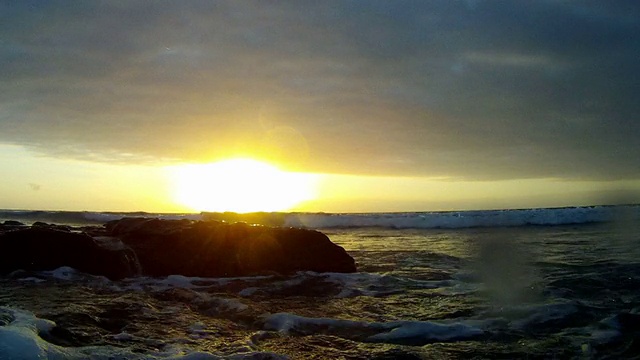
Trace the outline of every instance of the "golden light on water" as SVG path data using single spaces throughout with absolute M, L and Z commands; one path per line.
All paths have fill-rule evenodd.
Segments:
M 239 213 L 261 211 L 283 211 L 290 210 L 304 201 L 313 200 L 316 195 L 317 176 L 312 174 L 296 173 L 283 171 L 270 164 L 256 160 L 244 159 L 233 159 L 207 164 L 188 164 L 169 167 L 174 186 L 174 201 L 195 211 L 231 211 Z

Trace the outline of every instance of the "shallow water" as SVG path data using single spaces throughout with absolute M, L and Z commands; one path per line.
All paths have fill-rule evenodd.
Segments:
M 593 225 L 435 230 L 365 228 L 330 230 L 325 232 L 356 259 L 360 272 L 355 274 L 300 273 L 289 277 L 273 276 L 227 279 L 188 278 L 177 275 L 159 279 L 143 278 L 114 281 L 82 274 L 67 268 L 37 273 L 17 272 L 0 280 L 0 325 L 7 318 L 0 334 L 0 359 L 34 347 L 51 358 L 177 358 L 200 359 L 226 358 L 239 359 L 420 359 L 443 358 L 640 358 L 640 345 L 637 339 L 640 332 L 640 263 L 638 225 Z M 29 339 L 21 348 L 6 346 L 18 336 Z

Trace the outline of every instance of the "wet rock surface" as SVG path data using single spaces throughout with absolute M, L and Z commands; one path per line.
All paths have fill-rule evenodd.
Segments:
M 52 270 L 65 265 L 90 274 L 106 276 L 110 279 L 120 279 L 137 275 L 154 276 L 166 276 L 176 274 L 188 276 L 217 277 L 241 276 L 276 273 L 287 274 L 303 271 L 348 273 L 356 271 L 355 261 L 343 248 L 331 242 L 327 236 L 317 231 L 291 228 L 256 226 L 240 223 L 231 224 L 214 221 L 167 220 L 143 218 L 126 218 L 109 222 L 102 227 L 87 227 L 77 228 L 37 222 L 30 227 L 23 224 L 7 223 L 0 224 L 0 273 L 6 274 L 16 270 Z
M 112 249 L 102 246 L 93 238 L 83 233 L 80 233 L 39 225 L 28 228 L 7 231 L 0 235 L 0 274 L 7 274 L 17 270 L 28 270 L 32 271 L 51 270 L 64 266 L 68 266 L 89 274 L 106 276 L 111 279 L 120 279 L 137 275 L 137 260 L 132 250 L 124 247 L 119 249 Z
M 253 226 L 243 223 L 230 224 L 214 221 L 191 222 L 187 220 L 167 220 L 131 218 L 105 224 L 107 231 L 111 236 L 117 237 L 136 252 L 144 274 L 155 276 L 164 276 L 174 274 L 209 277 L 254 275 L 274 272 L 282 274 L 288 274 L 300 271 L 331 272 L 356 272 L 354 259 L 341 247 L 331 242 L 327 236 L 317 231 L 288 228 Z

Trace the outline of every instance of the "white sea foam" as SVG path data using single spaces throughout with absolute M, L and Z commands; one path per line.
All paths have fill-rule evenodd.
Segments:
M 334 328 L 366 328 L 370 323 L 357 321 L 326 318 L 310 318 L 288 313 L 277 313 L 275 314 L 267 315 L 264 320 L 264 329 L 269 330 L 278 331 L 284 333 L 288 333 L 295 330 L 302 330 L 306 328 L 317 326 L 322 326 Z
M 556 303 L 554 304 L 545 304 L 526 307 L 530 314 L 526 317 L 512 323 L 513 326 L 520 329 L 523 329 L 527 327 L 540 325 L 548 322 L 561 320 L 577 312 L 578 310 L 575 304 L 567 303 Z
M 271 275 L 261 276 L 226 278 L 187 277 L 180 275 L 172 275 L 162 278 L 141 277 L 126 279 L 121 282 L 110 282 L 109 287 L 115 291 L 164 291 L 172 289 L 182 289 L 200 291 L 227 285 L 237 280 L 248 286 L 237 291 L 237 295 L 244 297 L 251 297 L 258 293 L 275 293 L 302 285 L 308 281 L 319 281 L 334 285 L 338 293 L 331 296 L 338 298 L 346 298 L 360 296 L 382 296 L 406 291 L 407 284 L 413 288 L 432 289 L 447 287 L 451 286 L 451 281 L 443 280 L 430 281 L 428 280 L 402 279 L 395 276 L 363 272 L 359 273 L 321 273 L 307 271 L 299 272 L 291 277 L 280 279 Z M 239 302 L 235 305 L 227 304 L 230 310 L 241 311 L 245 308 Z M 63 274 L 73 269 L 67 268 L 60 268 L 55 272 Z
M 39 333 L 48 332 L 55 326 L 55 323 L 44 319 L 39 319 L 28 312 L 15 310 L 10 308 L 0 307 L 0 310 L 11 313 L 14 319 L 11 323 L 5 326 L 0 326 L 0 358 L 7 359 L 23 360 L 40 359 L 64 359 L 72 355 L 63 348 L 47 342 L 40 338 Z
M 239 291 L 238 296 L 249 297 L 259 293 L 276 293 L 303 285 L 307 282 L 322 282 L 333 285 L 338 293 L 331 296 L 337 298 L 346 298 L 360 296 L 372 296 L 374 297 L 394 294 L 406 291 L 406 283 L 410 281 L 412 286 L 427 289 L 431 289 L 450 285 L 445 281 L 435 281 L 413 280 L 400 279 L 394 276 L 363 272 L 361 273 L 320 273 L 308 271 L 301 271 L 292 277 L 277 281 L 270 281 L 263 284 L 263 286 L 250 286 Z M 314 284 L 304 287 L 307 289 L 313 289 Z
M 277 313 L 264 317 L 264 329 L 278 331 L 283 333 L 298 332 L 302 333 L 313 332 L 319 327 L 334 331 L 338 330 L 354 332 L 363 331 L 374 331 L 378 333 L 370 336 L 365 340 L 373 342 L 404 343 L 408 342 L 415 343 L 425 343 L 431 341 L 443 341 L 466 338 L 482 335 L 484 331 L 478 327 L 460 322 L 441 323 L 425 321 L 399 321 L 386 323 L 357 321 L 327 318 L 310 318 L 288 313 Z
M 177 288 L 186 289 L 206 289 L 215 286 L 223 286 L 235 281 L 255 282 L 272 278 L 272 275 L 260 276 L 223 278 L 191 277 L 180 275 L 170 275 L 163 278 L 140 277 L 125 279 L 122 283 L 112 283 L 112 289 L 116 291 L 142 291 L 147 290 L 160 291 Z
M 315 214 L 303 213 L 286 215 L 285 226 L 323 229 L 332 228 L 351 228 L 374 227 L 403 229 L 410 228 L 439 228 L 448 229 L 482 227 L 510 227 L 532 225 L 552 226 L 558 225 L 592 223 L 612 221 L 621 208 L 635 219 L 640 218 L 640 206 L 621 206 L 617 207 L 605 206 L 588 207 L 544 208 L 530 209 L 467 211 L 437 212 L 385 213 L 350 214 L 329 214 L 321 213 Z
M 483 330 L 460 322 L 444 324 L 440 323 L 411 321 L 404 321 L 406 322 L 391 323 L 388 326 L 393 328 L 387 332 L 374 335 L 368 338 L 369 341 L 378 342 L 388 342 L 395 343 L 407 341 L 415 341 L 419 339 L 434 341 L 443 341 L 466 338 L 482 335 L 484 332 Z
M 343 289 L 334 297 L 341 298 L 345 298 L 357 296 L 381 296 L 393 294 L 406 291 L 406 283 L 410 281 L 412 286 L 424 289 L 433 289 L 448 285 L 447 281 L 433 281 L 409 279 L 400 279 L 394 276 L 371 273 L 321 273 L 305 272 L 304 276 L 314 276 L 323 278 L 327 282 L 335 284 Z
M 54 278 L 61 280 L 73 280 L 77 279 L 77 271 L 70 267 L 64 266 L 53 270 L 45 272 L 47 274 Z
M 0 307 L 0 312 L 11 314 L 12 320 L 9 324 L 0 327 L 0 359 L 25 360 L 45 359 L 52 360 L 79 360 L 83 359 L 106 360 L 122 360 L 127 359 L 150 360 L 195 360 L 224 359 L 228 360 L 259 359 L 265 359 L 284 360 L 288 357 L 268 352 L 255 351 L 247 346 L 240 348 L 236 353 L 228 355 L 221 355 L 204 352 L 197 352 L 187 350 L 175 345 L 171 350 L 146 354 L 135 353 L 126 348 L 120 348 L 109 346 L 65 347 L 49 343 L 39 335 L 50 332 L 56 325 L 54 322 L 36 317 L 32 313 L 23 310 L 5 307 Z M 131 335 L 124 332 L 114 335 L 114 339 L 125 342 L 135 338 Z
M 498 322 L 503 321 L 508 321 L 511 328 L 519 330 L 525 330 L 529 328 L 536 328 L 556 322 L 562 322 L 579 312 L 578 306 L 572 302 L 556 302 L 552 303 L 535 303 L 504 306 L 489 308 L 483 316 Z
M 63 266 L 52 270 L 39 272 L 39 274 L 45 277 L 63 281 L 69 281 L 71 282 L 80 280 L 87 281 L 93 283 L 97 285 L 102 285 L 112 283 L 109 279 L 103 276 L 97 275 L 88 274 L 77 270 L 71 267 Z M 42 282 L 42 278 L 41 281 L 31 280 L 37 282 Z

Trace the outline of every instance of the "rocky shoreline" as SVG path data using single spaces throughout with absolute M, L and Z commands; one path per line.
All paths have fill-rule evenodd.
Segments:
M 356 271 L 355 261 L 343 248 L 335 244 L 325 235 L 318 231 L 302 229 L 253 225 L 218 221 L 167 220 L 154 218 L 123 218 L 98 226 L 75 227 L 37 222 L 30 226 L 14 221 L 6 221 L 0 225 L 0 274 L 8 274 L 17 270 L 52 270 L 66 265 L 80 271 L 114 280 L 138 276 L 165 276 L 177 274 L 188 276 L 213 277 L 229 277 L 268 274 L 289 274 L 301 271 L 350 273 Z

